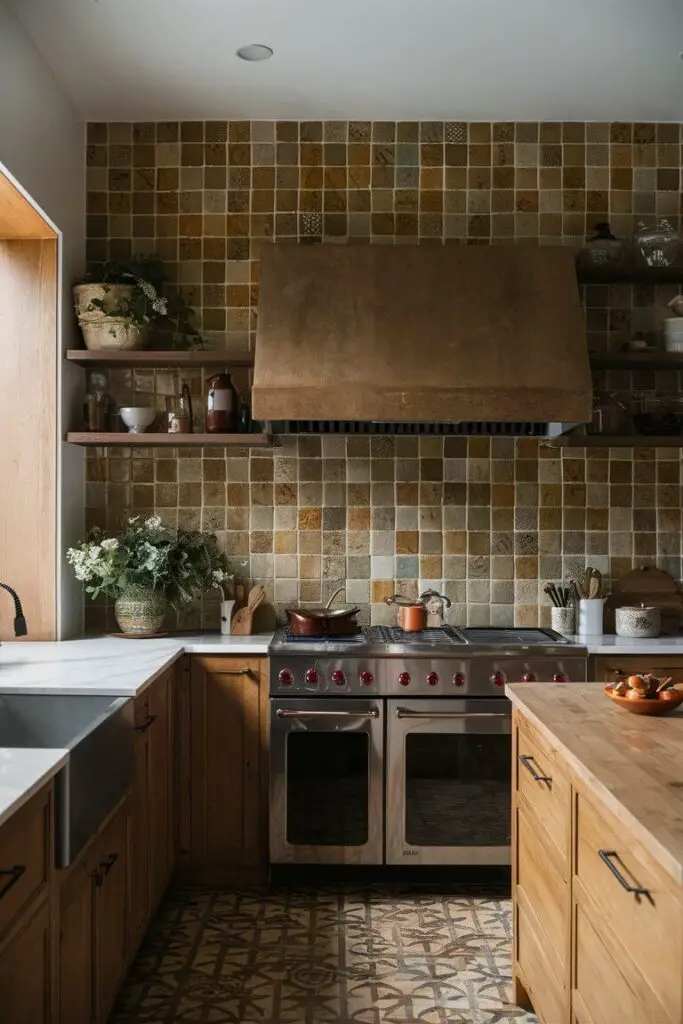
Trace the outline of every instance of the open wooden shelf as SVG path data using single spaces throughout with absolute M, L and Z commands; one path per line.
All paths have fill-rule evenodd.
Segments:
M 195 433 L 189 434 L 151 433 L 132 434 L 128 432 L 108 433 L 82 432 L 69 432 L 66 436 L 67 442 L 81 446 L 132 447 L 146 448 L 153 447 L 267 447 L 272 444 L 271 435 L 264 433 L 221 434 L 221 433 L 201 434 Z
M 585 435 L 579 434 L 569 434 L 551 440 L 552 446 L 567 447 L 588 447 L 592 448 L 599 447 L 646 447 L 650 448 L 661 447 L 683 447 L 683 436 L 616 435 L 598 434 Z
M 580 284 L 595 284 L 599 285 L 620 284 L 683 284 L 683 264 L 668 267 L 654 268 L 630 265 L 621 268 L 597 266 L 589 269 L 577 266 L 577 277 Z
M 92 366 L 96 365 L 124 367 L 190 368 L 213 367 L 253 367 L 253 357 L 247 353 L 240 355 L 214 350 L 185 351 L 181 350 L 137 350 L 133 351 L 76 349 L 67 351 L 66 356 L 68 361 L 84 366 Z
M 660 370 L 664 369 L 683 370 L 683 353 L 674 353 L 661 350 L 643 352 L 589 353 L 590 362 L 593 369 L 650 370 Z

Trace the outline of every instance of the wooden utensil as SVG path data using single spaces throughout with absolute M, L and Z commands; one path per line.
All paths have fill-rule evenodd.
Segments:
M 255 611 L 263 602 L 266 596 L 265 589 L 260 583 L 253 587 L 249 593 L 246 606 L 238 610 L 235 614 L 232 621 L 232 635 L 251 635 L 253 627 L 253 619 Z

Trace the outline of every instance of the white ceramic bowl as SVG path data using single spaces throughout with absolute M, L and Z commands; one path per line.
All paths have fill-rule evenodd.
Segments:
M 122 407 L 119 411 L 121 418 L 128 429 L 130 433 L 143 433 L 153 422 L 157 414 L 155 408 L 145 407 Z

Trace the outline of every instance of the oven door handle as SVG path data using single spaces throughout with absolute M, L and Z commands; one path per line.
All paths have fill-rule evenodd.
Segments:
M 510 718 L 510 712 L 480 712 L 414 711 L 399 706 L 396 710 L 396 717 L 400 719 L 406 718 L 427 719 L 458 719 L 481 718 Z
M 377 719 L 381 713 L 376 707 L 366 711 L 336 710 L 319 710 L 301 711 L 278 708 L 275 713 L 277 718 L 281 719 L 286 718 L 292 718 L 296 719 L 314 717 L 339 717 L 365 719 Z

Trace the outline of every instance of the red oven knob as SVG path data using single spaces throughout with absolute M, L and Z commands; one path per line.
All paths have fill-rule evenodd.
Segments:
M 454 676 L 453 681 L 454 685 L 458 687 L 464 686 L 466 681 L 464 673 L 458 671 Z
M 569 681 L 567 675 L 563 672 L 559 672 L 554 674 L 553 679 L 554 682 L 564 683 Z
M 522 681 L 527 682 L 535 682 L 537 679 L 535 672 L 529 671 L 522 676 Z
M 309 668 L 306 672 L 305 676 L 305 680 L 308 685 L 315 686 L 319 683 L 319 675 L 318 671 L 314 668 Z
M 362 686 L 371 686 L 374 681 L 374 676 L 372 672 L 368 670 L 364 670 L 360 672 L 359 679 Z
M 406 686 L 410 685 L 411 679 L 410 673 L 404 671 L 404 672 L 399 673 L 398 679 L 399 685 Z
M 429 686 L 436 686 L 439 681 L 439 677 L 437 673 L 432 671 L 428 673 L 426 677 L 426 681 Z
M 334 670 L 331 674 L 331 678 L 333 683 L 338 686 L 344 686 L 346 681 L 344 672 L 341 670 Z
M 280 685 L 287 686 L 291 686 L 294 681 L 294 675 L 290 669 L 281 669 L 278 675 L 278 680 Z
M 497 686 L 500 687 L 504 686 L 506 682 L 505 674 L 501 671 L 495 671 L 490 678 L 492 683 Z

